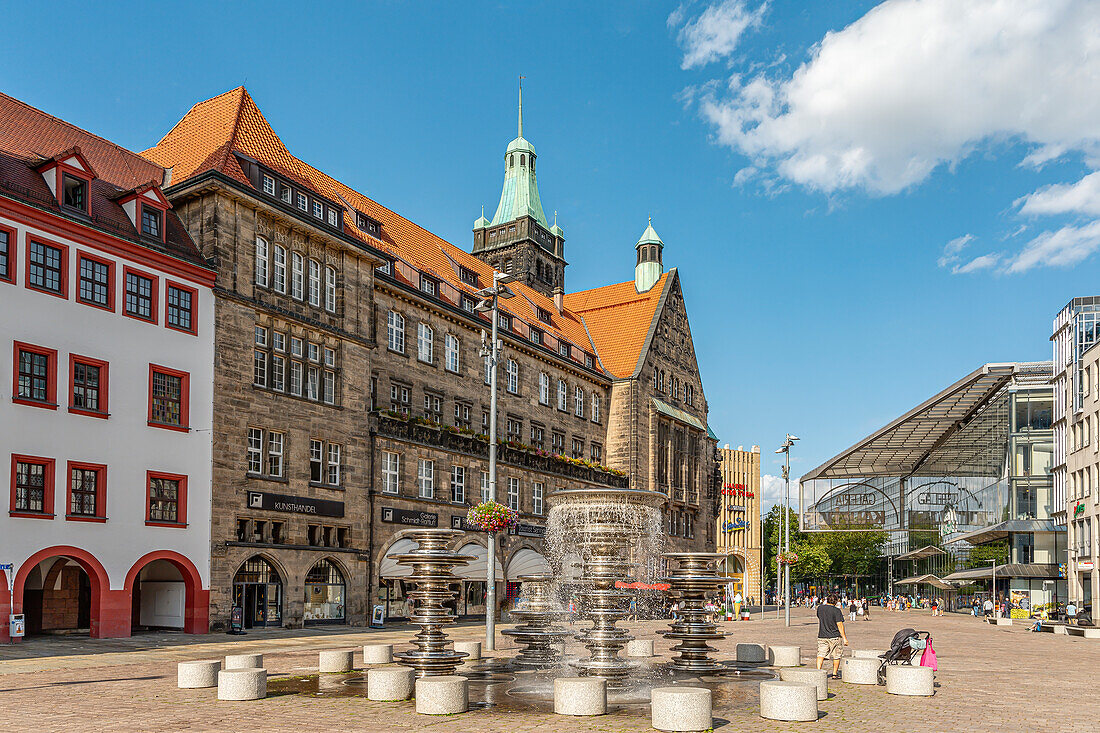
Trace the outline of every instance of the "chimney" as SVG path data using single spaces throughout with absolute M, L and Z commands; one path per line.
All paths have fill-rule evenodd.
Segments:
M 562 287 L 559 286 L 554 288 L 553 293 L 553 298 L 555 307 L 558 313 L 562 314 L 564 310 L 564 291 Z

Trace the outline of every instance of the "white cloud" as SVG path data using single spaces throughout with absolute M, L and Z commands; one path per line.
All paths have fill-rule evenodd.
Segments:
M 1085 176 L 1076 183 L 1048 185 L 1016 201 L 1020 208 L 1020 213 L 1026 215 L 1084 214 L 1095 216 L 1100 215 L 1100 172 L 1094 172 Z
M 975 239 L 974 235 L 968 233 L 949 241 L 944 247 L 943 253 L 937 262 L 940 268 L 955 265 L 959 261 L 961 252 L 969 243 Z
M 709 6 L 698 16 L 684 24 L 678 33 L 678 40 L 685 53 L 680 68 L 687 69 L 708 64 L 732 54 L 746 30 L 759 24 L 767 9 L 766 2 L 751 11 L 744 0 L 723 0 Z M 687 16 L 686 6 L 680 5 L 667 19 L 669 27 L 679 27 Z
M 766 514 L 774 504 L 783 504 L 785 492 L 785 481 L 779 476 L 764 474 L 761 478 L 761 515 Z M 797 511 L 798 501 L 798 483 L 792 479 L 791 486 L 791 501 L 792 511 Z
M 965 264 L 952 267 L 951 274 L 967 274 L 995 267 L 1001 261 L 1001 255 L 997 253 L 991 253 L 976 257 Z
M 1100 221 L 1093 221 L 1081 226 L 1066 226 L 1054 231 L 1044 232 L 1031 240 L 1024 248 L 1007 263 L 1006 271 L 1010 273 L 1022 273 L 1039 266 L 1071 266 L 1084 260 L 1100 247 Z

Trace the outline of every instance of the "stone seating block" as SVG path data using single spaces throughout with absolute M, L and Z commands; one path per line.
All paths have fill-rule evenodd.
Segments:
M 177 687 L 185 689 L 191 689 L 217 687 L 218 682 L 218 673 L 221 669 L 221 660 L 197 660 L 180 662 L 177 667 Z
M 657 730 L 678 732 L 693 731 L 707 731 L 713 727 L 712 694 L 710 689 L 686 686 L 654 687 L 651 692 L 651 726 Z
M 886 693 L 897 695 L 924 696 L 932 696 L 934 692 L 934 675 L 931 667 L 900 665 L 886 665 Z
M 1052 632 L 1056 635 L 1067 635 L 1066 626 L 1065 624 L 1053 624 L 1052 627 Z
M 604 715 L 607 711 L 606 679 L 598 677 L 559 677 L 554 679 L 554 713 L 561 715 L 583 716 Z
M 760 717 L 767 719 L 785 721 L 816 721 L 818 717 L 818 691 L 816 685 L 800 682 L 775 680 L 760 682 Z
M 654 644 L 653 640 L 647 639 L 635 639 L 628 642 L 626 646 L 626 657 L 642 657 L 646 658 L 654 656 Z
M 852 650 L 851 655 L 852 658 L 871 658 L 876 659 L 887 652 L 886 650 L 872 649 L 858 649 L 856 650 Z
M 415 670 L 409 667 L 397 665 L 370 668 L 367 672 L 367 699 L 374 701 L 403 701 L 412 696 L 414 688 Z
M 252 654 L 242 654 L 226 655 L 225 660 L 224 669 L 231 669 L 264 668 L 263 653 L 254 653 Z
M 1065 632 L 1067 635 L 1078 636 L 1084 636 L 1085 628 L 1077 626 L 1065 626 Z
M 354 655 L 354 650 L 323 650 L 319 652 L 319 673 L 342 673 L 352 671 L 354 667 L 353 659 Z
M 762 663 L 767 661 L 767 650 L 765 645 L 752 643 L 740 643 L 736 645 L 736 660 L 740 662 L 751 662 Z
M 393 644 L 369 644 L 363 646 L 363 654 L 364 664 L 390 664 L 393 660 L 392 654 L 393 648 Z
M 267 685 L 267 673 L 265 668 L 233 668 L 221 670 L 218 674 L 217 695 L 218 700 L 227 700 L 238 701 L 262 699 L 266 697 Z
M 998 626 L 1013 626 L 1013 619 L 1009 618 L 997 618 L 994 623 Z
M 415 709 L 417 713 L 431 715 L 446 715 L 467 712 L 469 703 L 468 681 L 465 677 L 446 675 L 420 678 L 415 681 Z
M 869 658 L 846 658 L 841 660 L 841 678 L 843 682 L 851 684 L 878 685 L 878 671 L 881 665 L 881 660 Z
M 779 670 L 780 681 L 784 681 L 797 682 L 816 685 L 817 690 L 817 700 L 822 701 L 828 699 L 828 673 L 825 669 L 803 668 L 784 668 Z
M 469 662 L 481 659 L 481 642 L 465 641 L 456 641 L 453 646 L 455 652 L 465 652 L 467 655 L 462 662 Z
M 776 667 L 797 667 L 801 666 L 801 646 L 774 646 L 768 645 L 768 658 L 770 663 Z
M 1100 628 L 1085 628 L 1083 632 L 1084 638 L 1093 639 L 1100 639 Z

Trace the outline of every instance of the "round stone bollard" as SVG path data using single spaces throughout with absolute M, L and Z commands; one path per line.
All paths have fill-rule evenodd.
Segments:
M 319 673 L 345 673 L 353 670 L 354 666 L 353 658 L 354 654 L 353 650 L 323 650 L 319 652 Z
M 252 654 L 244 654 L 226 655 L 225 660 L 224 669 L 248 669 L 263 668 L 264 665 L 262 652 Z
M 223 670 L 218 673 L 217 696 L 218 700 L 227 700 L 238 701 L 262 699 L 266 696 L 267 686 L 267 673 L 265 669 L 259 668 L 236 668 Z
M 561 715 L 584 716 L 604 715 L 607 710 L 607 679 L 598 677 L 559 677 L 554 679 L 554 713 Z
M 221 669 L 221 660 L 197 660 L 195 661 L 187 661 L 178 663 L 177 670 L 177 687 L 185 689 L 191 689 L 217 687 L 218 682 L 218 673 Z
M 915 696 L 934 696 L 934 675 L 932 667 L 900 665 L 886 665 L 886 690 L 888 694 Z
M 400 701 L 407 700 L 413 693 L 414 686 L 415 670 L 409 667 L 401 666 L 386 666 L 373 668 L 367 671 L 367 699 L 374 701 Z
M 393 660 L 392 656 L 393 644 L 369 644 L 363 646 L 363 654 L 364 664 L 390 664 Z
M 828 700 L 828 672 L 822 669 L 806 668 L 785 668 L 779 670 L 780 681 L 798 682 L 815 685 L 817 689 L 817 697 L 818 701 Z
M 854 658 L 878 658 L 886 653 L 885 650 L 869 649 L 852 650 L 851 657 Z
M 430 676 L 415 680 L 415 709 L 418 714 L 439 715 L 446 715 L 467 712 L 469 703 L 468 690 L 468 681 L 466 677 L 446 675 L 448 676 Z
M 760 683 L 759 697 L 760 701 L 760 717 L 767 719 L 785 721 L 816 721 L 818 716 L 818 694 L 816 686 L 808 683 L 772 680 Z
M 797 667 L 801 666 L 801 647 L 797 646 L 768 646 L 768 655 L 770 663 L 776 667 Z
M 481 642 L 457 641 L 454 644 L 454 651 L 459 652 L 464 652 L 468 655 L 463 659 L 464 663 L 481 660 Z
M 846 658 L 841 661 L 841 678 L 843 682 L 852 684 L 873 685 L 878 685 L 878 672 L 881 665 L 881 660 L 870 658 Z
M 740 662 L 745 662 L 762 663 L 767 661 L 767 651 L 765 646 L 761 644 L 749 643 L 740 643 L 736 645 L 736 660 Z
M 653 640 L 645 639 L 635 639 L 628 642 L 626 646 L 626 657 L 650 658 L 654 656 L 654 644 Z
M 713 727 L 712 694 L 710 689 L 686 686 L 654 687 L 651 692 L 651 726 L 657 730 L 678 732 L 693 731 L 707 731 Z

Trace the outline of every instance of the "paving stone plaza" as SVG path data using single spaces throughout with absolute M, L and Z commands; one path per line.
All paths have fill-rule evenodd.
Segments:
M 604 716 L 580 718 L 553 714 L 553 704 L 501 700 L 495 705 L 474 704 L 468 713 L 438 716 L 417 715 L 413 701 L 379 702 L 367 700 L 365 685 L 343 684 L 363 674 L 363 644 L 393 644 L 395 653 L 410 648 L 411 627 L 381 630 L 286 630 L 251 633 L 244 637 L 153 634 L 113 640 L 78 638 L 31 639 L 18 646 L 0 646 L 0 709 L 22 729 L 124 731 L 214 730 L 253 731 L 313 730 L 552 731 L 651 731 L 648 705 L 609 705 Z M 829 681 L 829 698 L 820 702 L 817 722 L 781 722 L 761 719 L 757 679 L 737 684 L 732 694 L 713 697 L 714 730 L 807 731 L 921 730 L 926 731 L 1096 731 L 1100 705 L 1090 693 L 1100 656 L 1100 640 L 1029 632 L 1021 625 L 996 627 L 962 614 L 931 618 L 926 613 L 877 611 L 870 620 L 847 624 L 852 649 L 885 649 L 897 630 L 908 627 L 931 631 L 939 661 L 933 697 L 907 697 L 887 694 L 886 687 Z M 217 700 L 217 689 L 177 689 L 177 663 L 260 652 L 269 675 L 267 698 L 248 701 Z M 803 665 L 812 668 L 817 624 L 809 609 L 793 609 L 791 629 L 775 618 L 721 624 L 728 638 L 714 643 L 717 659 L 733 659 L 737 644 L 800 645 Z M 317 675 L 321 650 L 354 649 L 354 673 Z M 658 664 L 671 658 L 668 641 L 657 634 L 668 622 L 648 621 L 626 624 L 639 639 L 653 639 Z M 455 641 L 483 640 L 483 626 L 461 625 L 451 628 Z M 518 649 L 502 637 L 493 657 L 512 657 Z M 477 683 L 471 681 L 471 700 L 491 699 Z M 584 651 L 572 640 L 567 650 L 571 655 Z

